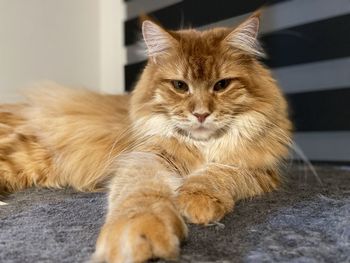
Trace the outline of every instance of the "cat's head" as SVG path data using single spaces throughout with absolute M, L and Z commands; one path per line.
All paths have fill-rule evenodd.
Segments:
M 149 134 L 170 136 L 183 135 L 196 140 L 206 140 L 219 137 L 237 125 L 240 117 L 251 111 L 261 111 L 263 115 L 265 110 L 265 103 L 269 108 L 276 100 L 283 100 L 275 83 L 266 69 L 259 63 L 258 58 L 264 55 L 257 39 L 259 24 L 259 15 L 257 12 L 235 28 L 217 28 L 204 31 L 192 30 L 169 31 L 150 21 L 144 21 L 142 27 L 143 35 L 149 58 L 148 63 L 133 93 L 131 109 L 131 118 Z

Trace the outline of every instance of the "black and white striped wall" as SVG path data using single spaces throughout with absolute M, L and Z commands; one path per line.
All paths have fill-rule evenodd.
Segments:
M 125 68 L 125 76 L 126 90 L 131 90 L 145 62 L 146 58 L 144 54 L 138 51 L 137 41 L 139 36 L 138 14 L 147 13 L 154 17 L 166 27 L 172 29 L 189 26 L 201 29 L 218 26 L 232 26 L 241 21 L 253 11 L 265 4 L 266 6 L 262 20 L 261 35 L 261 40 L 269 56 L 265 62 L 273 71 L 289 101 L 296 129 L 295 140 L 309 158 L 314 161 L 350 162 L 350 0 L 223 0 L 127 0 L 127 19 L 125 23 L 125 44 L 127 51 L 127 64 Z

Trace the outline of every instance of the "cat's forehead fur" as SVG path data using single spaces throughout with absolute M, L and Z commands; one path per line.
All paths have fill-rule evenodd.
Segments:
M 217 28 L 201 31 L 193 29 L 174 31 L 169 31 L 150 21 L 144 21 L 142 27 L 143 36 L 147 47 L 147 52 L 149 56 L 151 65 L 158 62 L 155 68 L 159 73 L 172 73 L 177 72 L 180 79 L 188 79 L 197 80 L 201 79 L 206 80 L 218 78 L 233 78 L 229 74 L 236 70 L 233 68 L 236 66 L 237 71 L 244 71 L 244 65 L 254 60 L 254 58 L 263 55 L 257 37 L 259 26 L 259 14 L 254 14 L 235 28 Z M 168 76 L 170 78 L 177 76 Z
M 207 81 L 219 78 L 225 76 L 225 70 L 229 70 L 238 59 L 244 56 L 240 50 L 228 46 L 225 39 L 231 31 L 229 28 L 217 28 L 203 31 L 191 29 L 175 31 L 169 32 L 174 39 L 176 39 L 176 43 L 167 51 L 169 56 L 165 57 L 161 64 L 166 69 L 177 67 L 176 68 L 183 79 L 201 81 Z
M 178 41 L 178 49 L 173 50 L 182 61 L 177 62 L 182 65 L 182 70 L 186 79 L 193 79 L 202 80 L 218 77 L 219 73 L 219 63 L 222 59 L 222 46 L 221 48 L 222 42 L 229 32 L 227 29 L 216 29 L 212 30 L 201 31 L 195 30 L 185 30 L 177 31 L 174 36 Z
M 177 39 L 180 47 L 187 55 L 197 56 L 206 55 L 211 55 L 217 52 L 218 48 L 230 32 L 229 28 L 215 28 L 217 29 L 212 29 L 201 31 L 193 29 L 181 30 L 172 32 L 172 36 Z

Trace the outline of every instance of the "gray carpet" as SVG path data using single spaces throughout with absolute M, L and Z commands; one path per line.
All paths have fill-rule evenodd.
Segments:
M 248 201 L 240 202 L 233 213 L 225 217 L 222 222 L 224 226 L 214 226 L 208 227 L 190 226 L 190 237 L 183 246 L 180 262 L 350 262 L 350 171 L 348 167 L 334 167 L 324 166 L 316 167 L 323 184 L 321 186 L 311 173 L 304 174 L 302 167 L 295 166 L 289 169 L 288 181 L 283 190 Z M 11 195 L 6 201 L 8 205 L 0 207 L 0 263 L 19 262 L 84 262 L 93 251 L 95 241 L 105 213 L 106 199 L 104 194 L 93 194 L 77 193 L 71 190 L 49 190 L 29 189 L 29 190 Z

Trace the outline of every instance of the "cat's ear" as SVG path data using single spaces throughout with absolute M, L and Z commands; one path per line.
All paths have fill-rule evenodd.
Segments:
M 264 57 L 265 55 L 261 46 L 258 40 L 258 34 L 260 23 L 260 16 L 261 12 L 257 11 L 232 31 L 225 39 L 229 45 L 240 49 L 252 55 L 259 57 Z
M 167 50 L 171 48 L 175 40 L 168 32 L 155 23 L 150 21 L 151 20 L 145 20 L 142 24 L 142 30 L 143 38 L 147 47 L 147 53 L 149 57 L 153 57 L 154 58 L 162 54 L 166 53 Z

